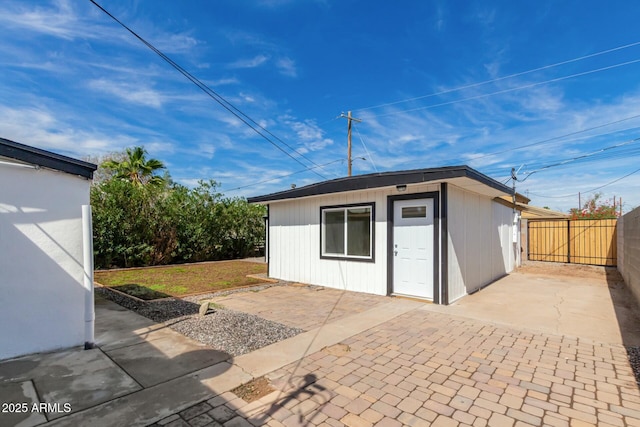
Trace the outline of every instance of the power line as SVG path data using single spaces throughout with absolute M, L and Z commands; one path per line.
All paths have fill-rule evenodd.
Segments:
M 226 192 L 235 191 L 246 188 L 261 184 L 288 177 L 301 173 L 309 171 L 315 168 L 328 166 L 328 165 L 339 162 L 344 162 L 346 159 L 338 159 L 327 163 L 312 167 L 307 168 L 303 170 L 297 171 L 289 174 L 277 176 L 272 178 L 250 184 L 230 189 L 226 190 L 222 189 L 220 190 Z
M 378 170 L 368 149 L 356 125 L 354 123 L 354 127 L 359 137 L 367 155 L 367 157 L 372 165 L 375 171 L 378 172 Z
M 232 104 L 222 96 L 202 82 L 138 34 L 105 9 L 94 0 L 88 0 L 92 3 L 135 37 L 174 68 L 211 98 L 264 139 L 283 153 L 295 161 L 303 166 L 307 166 L 297 158 L 277 144 L 270 138 L 266 135 L 269 135 L 284 145 L 299 156 L 305 159 L 317 167 L 321 167 L 275 135 Z M 328 179 L 316 171 L 312 172 L 324 179 Z
M 640 58 L 635 60 L 629 61 L 593 70 L 583 72 L 539 82 L 529 84 L 513 88 L 505 89 L 498 91 L 455 100 L 411 109 L 397 111 L 388 113 L 369 116 L 371 118 L 377 118 L 390 116 L 405 113 L 440 107 L 488 97 L 520 90 L 560 81 L 575 77 L 578 77 L 615 68 L 640 62 Z
M 560 66 L 609 53 L 639 45 L 640 45 L 640 41 L 632 43 L 576 58 L 540 67 L 525 71 L 512 74 L 505 76 L 471 84 L 461 86 L 426 95 L 396 101 L 357 109 L 354 111 L 363 111 L 397 104 L 401 103 L 414 101 L 427 98 L 472 88 L 512 78 Z
M 608 183 L 590 190 L 584 192 L 587 193 L 593 192 L 613 184 L 626 178 L 639 172 L 640 172 L 640 168 L 632 172 L 612 181 Z M 575 193 L 567 195 L 559 196 L 546 196 L 537 194 L 530 192 L 530 194 L 537 197 L 546 198 L 565 198 L 574 197 L 580 193 Z
M 526 177 L 518 181 L 523 182 L 527 179 L 532 175 L 541 171 L 551 168 L 564 165 L 575 161 L 587 158 L 603 153 L 603 152 L 631 144 L 640 140 L 640 137 L 630 140 L 626 141 L 622 143 L 611 146 L 606 147 L 596 151 L 568 159 L 552 164 L 544 166 L 538 169 L 528 173 Z
M 531 143 L 513 147 L 499 151 L 489 153 L 472 158 L 473 161 L 491 156 L 492 156 L 522 149 L 538 145 L 542 145 L 556 141 L 567 137 L 576 135 L 609 126 L 633 119 L 640 118 L 640 114 L 609 122 L 588 128 L 558 136 L 549 138 Z M 459 159 L 458 158 L 445 160 L 445 162 Z

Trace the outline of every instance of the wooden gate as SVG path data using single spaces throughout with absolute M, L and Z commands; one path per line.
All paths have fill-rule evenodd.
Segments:
M 617 265 L 617 246 L 616 219 L 578 220 L 528 220 L 528 260 L 612 266 Z

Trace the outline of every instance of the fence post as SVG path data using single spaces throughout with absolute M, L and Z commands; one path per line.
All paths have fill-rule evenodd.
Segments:
M 570 228 L 571 220 L 567 220 L 567 245 L 567 259 L 568 257 L 567 263 L 571 263 L 571 235 Z

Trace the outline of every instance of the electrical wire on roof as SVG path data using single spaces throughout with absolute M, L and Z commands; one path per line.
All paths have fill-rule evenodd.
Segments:
M 306 167 L 306 165 L 271 139 L 270 136 L 288 148 L 296 154 L 308 161 L 316 167 L 321 167 L 275 135 L 232 104 L 222 96 L 202 82 L 134 31 L 105 9 L 94 0 L 88 0 L 92 3 L 135 37 L 174 68 L 211 98 L 264 139 L 283 153 L 301 165 Z M 327 178 L 315 170 L 311 170 L 317 175 L 326 180 Z
M 357 109 L 353 111 L 362 111 L 384 107 L 442 95 L 463 90 L 481 86 L 492 83 L 544 70 L 595 57 L 616 51 L 621 50 L 640 45 L 640 41 L 628 44 L 590 54 L 533 69 L 504 76 L 480 82 L 465 85 L 450 89 L 445 90 L 430 94 L 396 101 Z

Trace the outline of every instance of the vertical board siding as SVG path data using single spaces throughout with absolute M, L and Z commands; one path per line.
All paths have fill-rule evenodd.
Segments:
M 449 185 L 448 190 L 448 265 L 444 267 L 448 269 L 449 302 L 451 302 L 466 294 L 465 279 L 467 275 L 464 249 L 467 245 L 467 238 L 466 227 L 462 226 L 466 223 L 466 211 L 464 208 L 464 192 Z
M 458 299 L 465 295 L 474 291 L 513 270 L 515 263 L 514 245 L 512 241 L 513 214 L 511 209 L 495 202 L 490 198 L 466 191 L 450 184 L 448 201 L 449 227 L 448 250 L 449 256 L 448 265 L 450 302 Z
M 542 261 L 613 266 L 617 264 L 617 219 L 599 219 L 597 220 L 559 220 L 539 221 L 529 220 L 528 225 L 528 260 Z
M 298 199 L 291 201 L 274 202 L 269 205 L 270 249 L 270 276 L 277 279 L 361 292 L 383 295 L 387 295 L 387 196 L 397 193 L 394 187 L 384 189 L 367 190 Z M 375 262 L 327 259 L 320 259 L 320 207 L 360 203 L 375 203 L 375 241 Z M 424 184 L 410 187 L 409 193 L 416 193 L 439 190 L 439 184 Z

